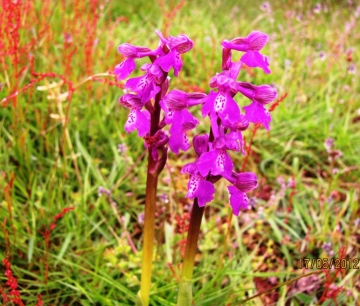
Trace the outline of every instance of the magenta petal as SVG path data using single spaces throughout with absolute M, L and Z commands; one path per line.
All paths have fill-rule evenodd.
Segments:
M 197 164 L 197 169 L 202 176 L 206 177 L 213 168 L 218 156 L 218 150 L 211 150 L 213 151 L 203 153 L 200 157 Z M 211 173 L 214 175 L 216 175 L 217 174 Z
M 189 163 L 183 166 L 182 170 L 181 168 L 181 173 L 184 174 L 184 173 L 188 173 L 192 175 L 195 175 L 197 172 L 196 167 L 197 163 L 195 162 L 191 162 L 193 163 Z
M 188 185 L 188 190 L 187 197 L 191 199 L 196 198 L 194 197 L 198 198 L 198 203 L 199 207 L 203 207 L 206 203 L 211 201 L 214 197 L 213 196 L 215 189 L 212 183 L 207 181 L 200 176 L 196 175 L 192 175 L 190 178 Z
M 141 94 L 139 91 L 139 95 L 141 96 L 141 101 L 142 103 L 146 103 L 146 102 L 150 101 L 150 99 L 155 97 L 157 93 L 161 92 L 160 91 L 160 87 L 155 84 L 157 83 L 153 82 L 149 82 L 151 83 L 146 87 L 144 89 Z
M 129 133 L 137 129 L 139 137 L 142 137 L 146 135 L 150 130 L 150 114 L 147 110 L 141 111 L 136 109 L 132 109 L 125 124 L 124 130 L 128 133 Z
M 172 50 L 167 54 L 163 56 L 161 56 L 153 63 L 161 67 L 163 71 L 169 72 L 170 68 L 176 66 L 176 60 L 177 62 L 176 56 L 177 54 L 176 50 Z
M 248 51 L 242 56 L 240 60 L 248 66 L 251 67 L 259 67 L 263 69 L 265 73 L 269 74 L 271 72 L 268 67 L 269 65 L 267 58 L 267 57 L 262 55 L 257 51 L 251 52 L 253 51 Z
M 228 122 L 235 123 L 239 121 L 240 121 L 240 111 L 239 107 L 235 101 L 231 96 L 230 93 L 227 93 L 225 97 L 226 97 L 226 105 L 224 111 L 221 113 L 219 113 L 220 118 L 224 120 L 226 119 L 230 121 Z
M 177 130 L 173 130 L 171 135 L 169 139 L 169 146 L 172 152 L 173 152 L 176 154 L 178 154 L 180 149 L 184 151 L 187 151 L 190 147 L 190 142 L 185 132 L 186 131 Z
M 217 94 L 216 92 L 210 91 L 209 95 L 205 98 L 205 102 L 202 108 L 202 116 L 205 117 L 211 112 L 212 112 L 214 108 L 214 104 Z
M 232 171 L 234 166 L 232 161 L 230 157 L 226 152 L 225 150 L 220 150 L 222 151 L 219 155 L 218 159 L 220 159 L 222 163 L 223 158 L 224 159 L 224 163 L 223 170 L 218 174 L 225 173 L 228 175 L 231 175 Z M 220 154 L 223 154 L 221 157 Z M 215 173 L 214 175 L 216 175 Z
M 170 133 L 171 135 L 169 141 L 169 145 L 171 150 L 176 154 L 178 154 L 179 150 L 187 151 L 190 147 L 190 143 L 185 132 L 185 131 L 195 127 L 196 124 L 198 124 L 198 120 L 192 116 L 190 112 L 185 109 L 183 110 L 174 112 L 172 120 L 172 125 L 170 129 Z
M 256 102 L 253 102 L 249 105 L 242 108 L 246 111 L 245 119 L 250 122 L 263 124 L 266 129 L 270 131 L 269 123 L 271 122 L 271 118 L 270 114 L 266 108 L 260 104 Z
M 165 123 L 168 124 L 172 124 L 173 120 L 174 111 L 170 111 L 167 107 L 163 99 L 162 101 L 161 99 L 160 104 L 160 105 L 162 109 L 165 113 Z
M 114 70 L 114 74 L 116 75 L 118 80 L 122 80 L 126 78 L 135 70 L 136 66 L 134 59 L 130 58 L 124 61 L 116 66 Z
M 147 81 L 143 79 L 147 76 L 141 76 L 139 77 L 132 78 L 127 80 L 125 84 L 125 88 L 132 89 L 130 90 L 135 91 L 137 92 L 140 88 L 141 90 L 147 85 Z
M 139 97 L 141 98 L 141 102 L 144 103 L 148 102 L 151 98 L 155 97 L 156 94 L 160 91 L 160 87 L 156 85 L 155 81 L 148 75 L 150 74 L 145 74 L 144 76 L 128 79 L 125 85 L 125 88 L 131 89 L 132 91 L 137 92 Z
M 210 182 L 203 179 L 204 180 L 200 180 L 197 195 L 199 208 L 205 206 L 206 203 L 209 202 L 214 199 L 214 196 L 213 195 L 215 191 L 214 185 Z
M 247 210 L 249 201 L 247 195 L 243 192 L 237 189 L 236 187 L 232 186 L 228 186 L 228 188 L 230 195 L 230 203 L 234 215 L 238 216 L 240 212 L 240 208 L 242 210 Z
M 183 63 L 181 59 L 180 54 L 177 52 L 176 51 L 174 66 L 173 64 L 174 71 L 174 75 L 177 77 L 182 67 Z

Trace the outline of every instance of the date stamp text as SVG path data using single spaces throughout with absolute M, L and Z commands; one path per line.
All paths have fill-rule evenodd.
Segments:
M 296 259 L 296 261 L 295 266 L 299 269 L 305 268 L 306 269 L 333 269 L 331 268 L 338 269 L 360 269 L 360 259 L 358 258 L 299 258 L 301 259 Z

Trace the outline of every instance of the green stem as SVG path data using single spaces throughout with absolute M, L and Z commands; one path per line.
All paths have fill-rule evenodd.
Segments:
M 198 204 L 197 198 L 195 198 L 191 214 L 190 223 L 188 231 L 187 240 L 181 278 L 179 289 L 177 304 L 179 306 L 186 306 L 191 305 L 192 301 L 192 279 L 194 267 L 195 260 L 195 256 L 197 251 L 197 246 L 202 218 L 204 211 L 204 207 L 199 207 Z
M 145 306 L 149 305 L 149 299 L 151 282 L 152 262 L 152 258 L 154 242 L 155 224 L 156 198 L 157 184 L 158 180 L 158 176 L 157 172 L 151 174 L 148 170 L 147 177 L 146 192 L 145 211 L 144 234 L 143 253 L 142 260 L 142 264 L 141 285 L 138 300 L 137 305 L 141 305 Z M 151 169 L 151 165 L 154 161 L 152 159 L 151 154 L 149 154 L 148 163 L 148 169 Z

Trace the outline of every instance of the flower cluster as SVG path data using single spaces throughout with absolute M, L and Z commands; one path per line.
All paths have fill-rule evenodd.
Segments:
M 124 129 L 128 132 L 137 129 L 139 136 L 145 138 L 145 146 L 149 149 L 154 160 L 158 160 L 158 150 L 167 145 L 177 155 L 180 150 L 187 151 L 190 147 L 190 142 L 186 133 L 200 123 L 190 112 L 189 108 L 196 105 L 202 105 L 202 117 L 210 117 L 211 127 L 209 134 L 194 136 L 193 144 L 197 157 L 195 161 L 184 166 L 181 172 L 190 174 L 187 197 L 192 199 L 197 198 L 199 206 L 203 206 L 212 200 L 215 189 L 213 184 L 222 177 L 229 181 L 230 204 L 235 215 L 248 207 L 248 199 L 245 193 L 257 187 L 257 176 L 251 172 L 237 173 L 228 151 L 244 152 L 242 132 L 247 129 L 250 123 L 261 123 L 266 129 L 270 129 L 271 116 L 265 106 L 276 98 L 277 92 L 272 86 L 266 85 L 257 86 L 250 83 L 236 81 L 243 65 L 251 67 L 260 67 L 266 73 L 270 73 L 268 59 L 259 52 L 268 41 L 268 36 L 262 32 L 254 31 L 247 36 L 223 41 L 222 71 L 214 76 L 210 81 L 210 94 L 198 93 L 188 93 L 178 90 L 168 91 L 170 80 L 167 74 L 173 67 L 174 75 L 178 76 L 182 66 L 180 55 L 193 47 L 193 43 L 186 35 L 164 38 L 161 33 L 157 31 L 160 41 L 159 45 L 155 50 L 125 44 L 119 45 L 119 52 L 127 58 L 115 68 L 114 72 L 120 80 L 129 76 L 136 67 L 134 59 L 148 56 L 152 63 L 143 65 L 141 69 L 146 75 L 128 80 L 125 84 L 126 94 L 121 97 L 119 103 L 131 110 Z M 165 115 L 151 135 L 151 118 L 156 106 L 157 101 Z M 238 93 L 251 100 L 250 104 L 241 108 L 234 99 Z M 234 50 L 244 53 L 239 61 L 232 61 L 232 54 Z M 161 129 L 166 125 L 170 125 L 169 136 Z

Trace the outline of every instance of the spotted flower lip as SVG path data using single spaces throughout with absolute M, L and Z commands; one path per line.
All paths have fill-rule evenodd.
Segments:
M 186 197 L 190 199 L 197 198 L 199 207 L 203 207 L 207 203 L 213 200 L 214 198 L 213 194 L 215 193 L 215 189 L 213 184 L 210 182 L 204 179 L 202 176 L 198 175 L 191 175 L 188 184 L 188 192 L 186 196 Z
M 202 116 L 204 117 L 210 114 L 216 113 L 222 120 L 227 120 L 232 123 L 237 123 L 240 119 L 240 111 L 239 107 L 229 92 L 219 91 L 218 92 L 210 91 L 210 92 L 202 108 Z
M 122 80 L 126 78 L 136 69 L 136 65 L 134 60 L 133 58 L 129 58 L 117 65 L 116 66 L 113 72 L 117 77 L 118 80 Z
M 269 85 L 263 85 L 257 86 L 247 82 L 237 82 L 238 88 L 237 86 L 238 91 L 248 98 L 263 105 L 267 104 L 273 101 L 277 96 L 277 92 L 275 88 Z
M 216 148 L 202 154 L 199 158 L 197 165 L 197 169 L 202 176 L 206 177 L 209 173 L 214 176 L 218 175 L 222 175 L 224 173 L 231 174 L 234 165 L 230 157 L 227 153 L 225 148 L 217 149 Z
M 259 103 L 255 101 L 250 104 L 251 105 L 245 106 L 242 108 L 246 111 L 245 118 L 250 122 L 257 123 L 261 123 L 266 128 L 264 129 L 270 130 L 270 128 L 269 124 L 272 120 L 271 116 L 269 112 L 264 106 Z
M 249 200 L 245 192 L 240 191 L 237 187 L 233 186 L 227 186 L 230 196 L 230 204 L 234 215 L 239 216 L 240 212 L 240 210 L 245 210 L 247 209 L 249 204 Z
M 149 133 L 150 129 L 150 113 L 146 110 L 141 111 L 141 110 L 134 108 L 132 109 L 131 109 L 130 113 L 126 122 L 124 128 L 127 133 L 129 133 L 137 129 L 139 137 L 142 137 Z

